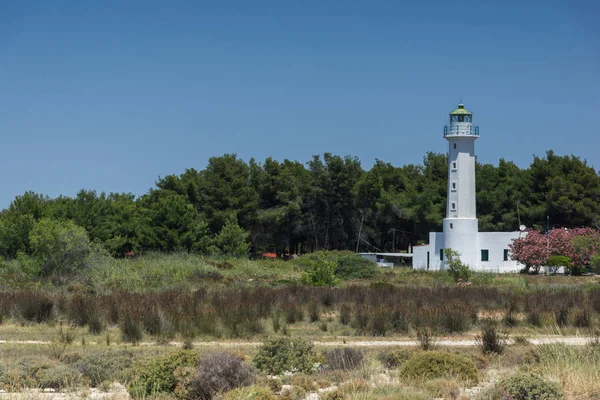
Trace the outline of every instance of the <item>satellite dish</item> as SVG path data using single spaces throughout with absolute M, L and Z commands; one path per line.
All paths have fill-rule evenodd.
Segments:
M 526 226 L 524 225 L 520 225 L 519 230 L 522 232 L 526 230 Z

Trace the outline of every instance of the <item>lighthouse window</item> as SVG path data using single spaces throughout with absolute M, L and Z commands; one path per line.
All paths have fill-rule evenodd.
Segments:
M 458 163 L 454 162 L 452 164 L 452 169 L 455 170 L 457 169 L 457 164 Z
M 450 229 L 453 229 L 453 223 L 450 223 Z
M 456 209 L 456 204 L 457 203 L 453 202 L 451 204 L 451 210 L 455 211 Z
M 458 116 L 458 122 L 464 122 L 464 117 L 465 116 L 462 115 Z
M 454 143 L 453 146 L 454 149 L 458 148 L 457 147 L 456 143 Z
M 468 115 L 464 117 L 464 121 L 467 122 L 471 122 L 471 117 L 472 116 Z
M 444 250 L 442 249 L 441 248 L 439 252 L 440 260 L 441 261 L 443 261 L 443 256 Z
M 456 183 L 454 180 L 451 184 L 451 187 L 452 191 L 456 191 Z

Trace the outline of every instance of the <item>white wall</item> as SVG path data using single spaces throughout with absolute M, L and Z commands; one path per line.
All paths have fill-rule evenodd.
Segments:
M 420 270 L 438 270 L 442 268 L 442 264 L 440 260 L 440 249 L 442 249 L 444 245 L 443 233 L 439 232 L 429 232 L 429 245 L 413 246 L 413 268 Z M 429 252 L 429 267 L 427 264 L 427 255 Z
M 487 249 L 489 253 L 489 261 L 485 262 L 480 261 L 476 269 L 477 271 L 500 272 L 518 272 L 523 266 L 517 262 L 510 260 L 510 251 L 509 254 L 508 261 L 504 261 L 504 250 L 508 249 L 508 245 L 512 243 L 512 240 L 518 238 L 521 233 L 519 232 L 479 232 L 479 250 L 480 256 L 479 260 L 481 260 L 481 249 Z

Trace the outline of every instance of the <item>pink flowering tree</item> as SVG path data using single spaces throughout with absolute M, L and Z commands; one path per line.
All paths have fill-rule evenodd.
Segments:
M 571 262 L 570 272 L 575 273 L 579 273 L 589 266 L 592 259 L 596 254 L 600 254 L 600 232 L 591 228 L 577 228 L 573 229 L 559 228 L 550 230 L 547 234 L 532 230 L 526 233 L 528 235 L 515 239 L 509 246 L 512 259 L 518 261 L 524 265 L 524 272 L 529 272 L 538 273 L 541 266 L 547 265 L 549 256 L 568 256 Z

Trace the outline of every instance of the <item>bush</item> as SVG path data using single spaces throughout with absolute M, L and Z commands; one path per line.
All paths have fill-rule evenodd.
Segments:
M 337 261 L 331 259 L 322 251 L 316 253 L 316 257 L 311 257 L 309 262 L 307 264 L 301 278 L 301 282 L 306 285 L 313 286 L 337 286 L 338 280 L 335 275 L 335 272 L 338 266 Z
M 276 400 L 277 398 L 269 389 L 257 386 L 248 386 L 234 389 L 226 393 L 223 400 Z
M 40 260 L 43 275 L 62 274 L 69 274 L 85 269 L 89 264 L 88 259 L 93 250 L 86 230 L 69 220 L 63 221 L 41 218 L 29 234 L 29 239 L 33 255 Z
M 435 348 L 435 333 L 429 326 L 425 326 L 416 329 L 417 344 L 421 349 L 426 351 Z
M 239 226 L 236 218 L 233 217 L 228 219 L 224 226 L 221 229 L 214 239 L 214 245 L 212 251 L 217 254 L 221 254 L 230 257 L 247 257 L 249 252 L 250 246 L 247 241 L 248 235 L 243 228 Z
M 592 269 L 596 274 L 600 274 L 600 253 L 598 253 L 591 258 L 590 262 L 590 266 Z
M 143 332 L 142 323 L 136 319 L 130 314 L 126 313 L 123 317 L 120 324 L 121 334 L 122 341 L 131 343 L 135 345 L 141 341 L 143 337 Z
M 375 263 L 360 256 L 355 253 L 347 251 L 340 252 L 336 252 L 338 265 L 335 271 L 335 276 L 343 280 L 349 280 L 368 279 L 373 277 L 378 274 L 379 270 Z
M 325 355 L 325 363 L 328 368 L 334 370 L 348 370 L 355 369 L 361 366 L 364 360 L 364 355 L 362 351 L 355 349 L 346 347 L 341 349 L 335 349 L 328 351 Z
M 405 362 L 412 356 L 412 352 L 406 349 L 399 349 L 394 351 L 386 352 L 382 352 L 378 354 L 378 359 L 386 368 L 391 369 L 396 368 L 400 366 Z
M 440 378 L 426 382 L 424 386 L 426 391 L 436 398 L 451 399 L 458 399 L 461 391 L 459 384 L 456 381 L 448 379 Z
M 471 272 L 468 266 L 462 263 L 460 259 L 460 253 L 454 250 L 448 248 L 444 250 L 444 254 L 448 268 L 448 274 L 453 278 L 455 282 L 459 282 L 460 279 L 464 282 L 469 282 L 471 277 Z
M 478 371 L 474 363 L 468 358 L 457 354 L 440 351 L 426 351 L 417 353 L 408 360 L 404 364 L 400 370 L 400 377 L 407 379 L 423 379 L 427 380 L 432 379 L 449 377 L 453 377 L 465 382 L 477 382 L 478 378 Z
M 315 369 L 315 364 L 318 360 L 312 344 L 301 339 L 277 338 L 267 339 L 259 349 L 253 359 L 254 365 L 260 370 L 273 375 L 278 375 L 288 371 L 292 372 L 296 371 L 307 372 L 311 372 Z
M 517 374 L 500 381 L 499 386 L 500 388 L 508 398 L 515 400 L 549 400 L 562 398 L 562 392 L 559 386 L 555 382 L 550 382 L 532 374 Z
M 69 366 L 63 365 L 56 365 L 49 368 L 46 368 L 39 370 L 35 377 L 40 388 L 50 388 L 60 390 L 60 389 L 75 388 L 79 388 L 88 384 L 88 382 L 79 371 Z
M 322 256 L 328 261 L 335 263 L 336 267 L 333 271 L 335 277 L 344 280 L 370 279 L 380 272 L 376 264 L 350 251 L 322 251 L 314 253 L 305 255 L 299 258 L 295 263 L 305 270 L 310 268 L 314 263 L 319 261 Z
M 105 381 L 117 381 L 123 383 L 127 380 L 127 373 L 133 362 L 133 351 L 129 350 L 118 350 L 120 351 L 87 352 L 80 358 L 74 361 L 71 365 L 74 369 L 78 370 L 83 376 L 90 380 L 93 387 L 96 387 Z
M 168 393 L 173 392 L 177 385 L 177 379 L 174 372 L 177 368 L 192 367 L 196 366 L 198 353 L 188 350 L 179 350 L 171 353 L 147 360 L 142 361 L 133 367 L 132 380 L 128 386 L 129 393 L 135 398 L 141 398 L 160 393 Z
M 582 328 L 588 328 L 591 326 L 592 320 L 592 311 L 586 308 L 582 308 L 584 309 L 577 310 L 573 318 L 573 324 L 575 327 Z
M 222 352 L 211 354 L 200 360 L 197 371 L 191 380 L 190 385 L 189 398 L 201 400 L 210 400 L 218 393 L 224 393 L 240 387 L 252 385 L 254 382 L 254 377 L 248 365 L 244 364 L 239 357 L 230 353 Z M 243 397 L 230 397 L 233 399 Z M 269 394 L 269 390 L 265 389 Z
M 506 346 L 507 338 L 505 334 L 498 331 L 496 326 L 493 322 L 489 321 L 483 324 L 481 334 L 476 336 L 476 341 L 481 348 L 483 353 L 488 354 L 492 353 L 501 354 L 504 350 Z

